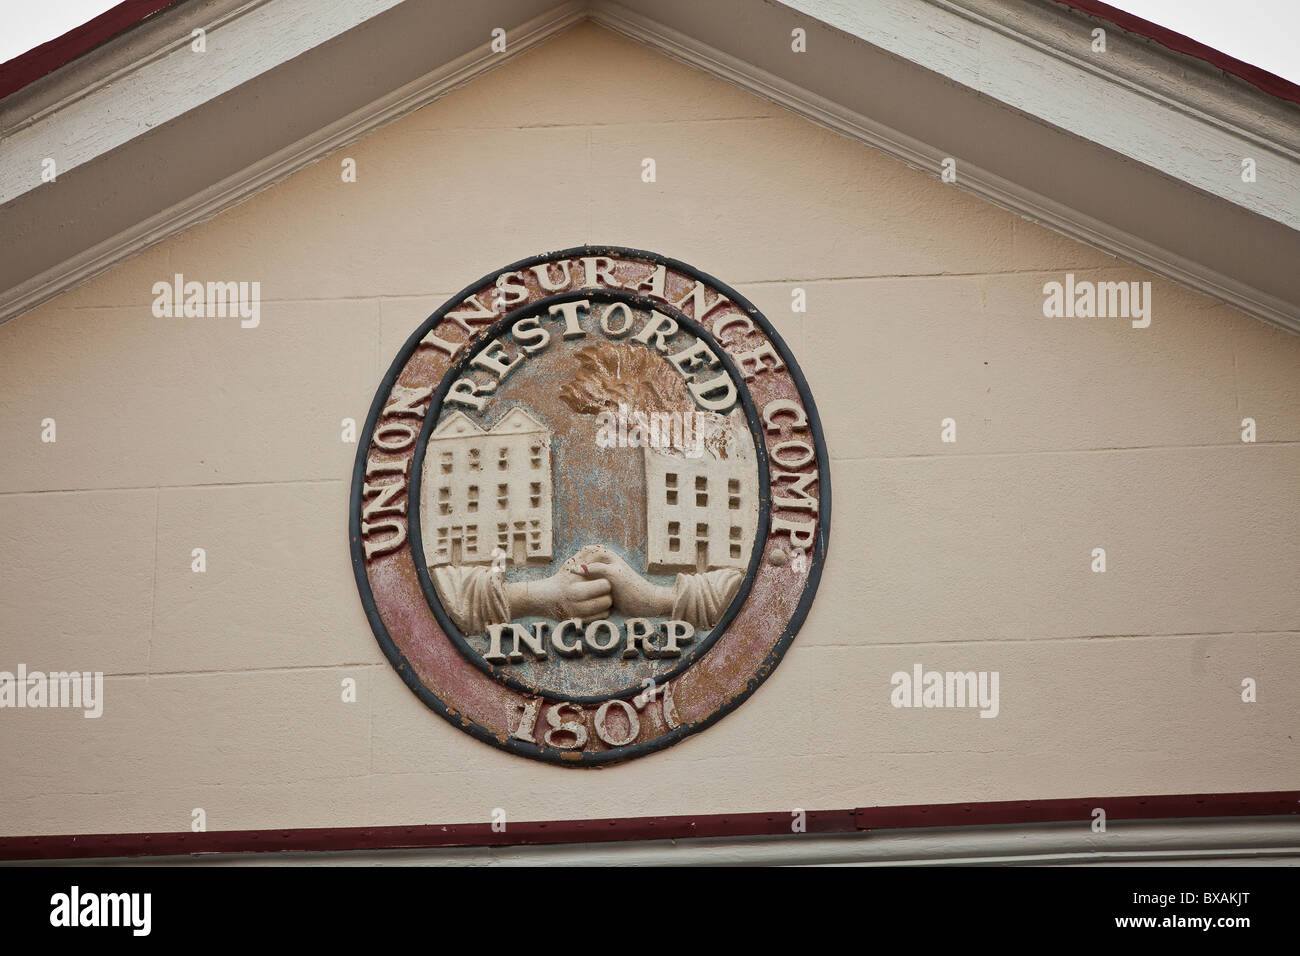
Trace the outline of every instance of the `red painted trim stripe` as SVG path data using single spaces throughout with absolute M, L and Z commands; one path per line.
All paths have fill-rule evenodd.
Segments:
M 37 836 L 0 838 L 0 860 L 53 860 L 177 856 L 214 853 L 311 852 L 600 843 L 647 840 L 791 835 L 791 811 L 510 823 L 505 833 L 494 833 L 489 823 L 376 827 Z M 877 807 L 806 812 L 806 834 L 840 834 L 879 829 L 1068 822 L 1091 823 L 1093 808 L 1104 808 L 1108 821 L 1290 815 L 1300 814 L 1300 791 L 1174 795 Z
M 1275 97 L 1300 104 L 1300 85 L 1231 56 L 1184 35 L 1097 0 L 1053 0 L 1058 3 L 1084 13 L 1106 20 L 1124 30 L 1150 39 L 1171 50 L 1200 59 L 1251 84 Z
M 1091 821 L 1095 808 L 1104 809 L 1107 820 L 1197 819 L 1195 818 L 1300 814 L 1300 791 L 1271 791 L 1266 792 L 1086 798 L 860 808 L 855 811 L 861 829 L 873 829 Z
M 91 20 L 0 65 L 0 100 L 70 62 L 159 11 L 175 4 L 181 0 L 125 0 Z

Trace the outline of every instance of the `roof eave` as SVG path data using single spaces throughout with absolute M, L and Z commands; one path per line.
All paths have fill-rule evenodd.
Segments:
M 0 128 L 21 127 L 7 145 L 35 158 L 69 140 L 86 141 L 92 96 L 117 97 L 112 115 L 138 117 L 138 129 L 122 129 L 60 172 L 59 189 L 33 183 L 35 163 L 10 164 L 0 174 L 7 242 L 22 252 L 0 258 L 0 320 L 14 315 L 418 107 L 586 16 L 936 176 L 945 157 L 956 157 L 961 173 L 955 186 L 1294 331 L 1300 331 L 1300 109 L 1203 62 L 1120 30 L 1109 36 L 1104 62 L 1094 57 L 1088 17 L 1048 0 L 862 0 L 851 5 L 825 0 L 737 0 L 713 5 L 681 0 L 572 2 L 549 8 L 544 0 L 492 0 L 461 11 L 452 30 L 438 0 L 377 0 L 314 5 L 310 36 L 295 44 L 255 44 L 258 33 L 305 30 L 287 0 L 197 0 L 171 8 L 93 53 L 85 69 L 62 70 L 0 104 Z M 106 198 L 100 185 L 149 160 L 228 131 L 239 148 L 158 171 L 148 190 L 122 190 Z M 251 41 L 261 59 L 233 86 L 220 51 L 236 47 L 247 60 Z M 175 56 L 195 18 L 207 18 L 209 54 Z M 492 54 L 485 43 L 495 25 L 509 29 L 509 53 Z M 809 56 L 790 52 L 792 28 L 807 29 Z M 278 122 L 230 127 L 232 116 L 274 115 Z M 1241 158 L 1256 159 L 1256 182 L 1241 181 Z M 158 95 L 164 71 L 181 72 L 168 95 Z M 365 77 L 347 76 L 364 49 Z M 82 248 L 68 248 L 69 232 L 85 237 Z

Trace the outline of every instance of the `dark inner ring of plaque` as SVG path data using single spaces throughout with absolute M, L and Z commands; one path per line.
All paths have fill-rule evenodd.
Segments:
M 454 381 L 466 376 L 471 360 L 523 318 L 536 318 L 553 333 L 545 348 L 553 348 L 561 330 L 552 324 L 564 320 L 548 313 L 552 306 L 585 299 L 593 303 L 623 303 L 635 311 L 658 312 L 676 321 L 678 329 L 669 340 L 685 332 L 706 343 L 735 386 L 753 444 L 758 483 L 758 514 L 750 558 L 741 584 L 726 609 L 705 638 L 683 649 L 676 665 L 652 675 L 654 683 L 666 683 L 698 661 L 721 636 L 747 599 L 763 555 L 770 515 L 769 491 L 770 473 L 761 425 L 754 401 L 734 361 L 709 332 L 678 309 L 656 298 L 616 290 L 592 288 L 565 292 L 526 303 L 476 333 L 438 385 L 423 421 L 412 460 L 409 499 L 409 540 L 421 589 L 439 624 L 463 656 L 479 670 L 508 687 L 525 694 L 581 704 L 596 704 L 612 698 L 625 698 L 643 691 L 640 674 L 632 685 L 596 694 L 578 694 L 541 686 L 510 673 L 510 665 L 490 664 L 451 620 L 433 582 L 425 556 L 421 510 L 421 490 L 427 446 L 443 415 L 443 405 Z M 667 357 L 648 342 L 633 347 L 643 348 L 667 362 Z M 483 393 L 489 402 L 496 392 Z M 515 343 L 521 357 L 525 352 Z M 590 322 L 594 309 L 586 315 Z

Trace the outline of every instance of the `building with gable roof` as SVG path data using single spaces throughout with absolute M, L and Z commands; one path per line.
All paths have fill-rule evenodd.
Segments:
M 551 432 L 524 409 L 515 406 L 490 429 L 484 430 L 463 412 L 455 410 L 440 422 L 427 443 L 421 487 L 421 516 L 424 547 L 430 566 L 489 563 L 500 553 L 518 565 L 552 560 L 552 511 Z

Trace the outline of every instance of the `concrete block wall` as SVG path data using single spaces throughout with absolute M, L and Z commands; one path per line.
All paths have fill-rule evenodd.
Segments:
M 185 830 L 201 806 L 209 830 L 487 821 L 498 806 L 513 820 L 830 808 L 884 804 L 1296 788 L 1300 773 L 1300 339 L 1028 222 L 589 23 L 581 26 L 0 329 L 0 669 L 101 670 L 107 674 L 102 718 L 65 710 L 0 710 L 0 834 Z M 736 287 L 765 311 L 797 355 L 819 407 L 832 460 L 835 511 L 822 589 L 803 630 L 774 676 L 722 723 L 662 753 L 595 772 L 525 761 L 477 742 L 426 710 L 382 658 L 356 595 L 344 530 L 355 445 L 340 440 L 342 418 L 363 419 L 382 375 L 408 334 L 455 289 L 520 257 L 587 242 L 643 247 L 684 260 Z M 244 330 L 237 319 L 155 319 L 152 285 L 177 273 L 199 281 L 260 281 L 261 325 Z M 924 668 L 1000 672 L 1000 714 L 891 707 L 892 673 Z M 1152 282 L 1152 323 L 1043 317 L 1043 284 L 1075 278 Z M 1257 420 L 1258 442 L 1241 442 L 1242 418 Z M 1258 702 L 1242 703 L 1242 679 L 1258 681 Z M 357 182 L 341 182 L 342 158 L 356 159 Z M 940 442 L 942 419 L 956 420 L 957 442 Z M 43 419 L 56 419 L 57 443 L 40 441 Z M 791 312 L 792 289 L 806 290 L 807 313 Z M 1096 547 L 1108 554 L 1105 574 L 1089 570 Z M 357 681 L 358 701 L 342 702 L 341 681 Z M 206 573 L 191 571 L 193 548 L 205 549 Z M 656 183 L 641 181 L 645 157 L 656 160 Z

